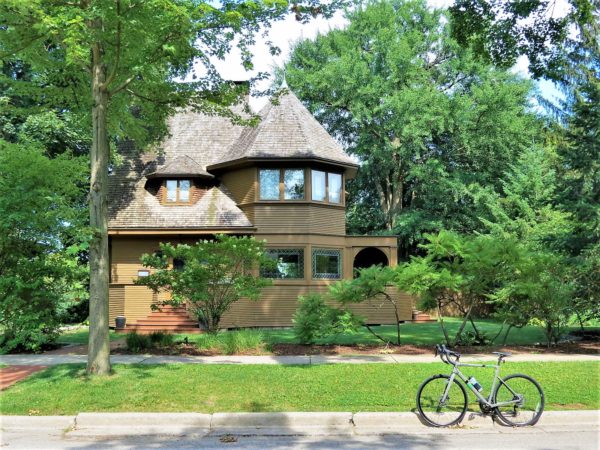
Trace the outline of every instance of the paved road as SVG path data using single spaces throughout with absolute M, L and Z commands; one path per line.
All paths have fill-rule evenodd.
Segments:
M 471 431 L 433 434 L 417 433 L 398 435 L 370 436 L 319 436 L 315 437 L 297 436 L 239 436 L 226 437 L 210 436 L 162 437 L 161 436 L 107 439 L 79 437 L 75 438 L 65 437 L 59 432 L 32 430 L 17 432 L 4 432 L 0 438 L 1 445 L 3 449 L 107 449 L 199 449 L 285 449 L 289 448 L 302 449 L 398 449 L 433 449 L 456 450 L 475 449 L 496 450 L 522 449 L 542 450 L 589 450 L 598 449 L 600 444 L 598 431 L 565 428 L 553 432 L 541 431 L 534 428 L 500 432 L 496 431 L 479 433 Z

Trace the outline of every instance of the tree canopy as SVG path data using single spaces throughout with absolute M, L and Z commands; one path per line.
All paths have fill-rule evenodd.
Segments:
M 349 26 L 296 44 L 286 69 L 288 83 L 324 126 L 362 161 L 358 179 L 352 184 L 349 220 L 350 230 L 363 232 L 383 229 L 400 236 L 406 254 L 414 250 L 424 233 L 445 228 L 469 232 L 481 227 L 474 213 L 468 186 L 473 183 L 499 188 L 503 172 L 539 137 L 540 127 L 528 106 L 531 85 L 506 71 L 478 61 L 470 50 L 462 48 L 451 36 L 444 11 L 429 9 L 424 1 L 365 2 L 348 14 Z M 376 204 L 379 214 L 367 214 Z M 370 222 L 365 224 L 362 217 L 369 217 Z

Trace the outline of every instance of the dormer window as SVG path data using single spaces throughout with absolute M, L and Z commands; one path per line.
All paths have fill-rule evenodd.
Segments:
M 169 180 L 169 179 L 165 181 L 166 187 L 166 199 L 165 203 L 169 204 L 188 203 L 190 202 L 190 193 L 191 181 L 187 179 L 180 179 L 176 180 L 174 179 Z

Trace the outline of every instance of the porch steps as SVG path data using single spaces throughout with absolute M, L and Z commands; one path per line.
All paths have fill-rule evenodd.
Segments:
M 413 310 L 412 315 L 412 323 L 424 323 L 435 322 L 436 320 L 437 319 L 433 318 L 428 314 L 417 310 Z
M 139 334 L 149 334 L 153 332 L 182 333 L 196 334 L 203 332 L 198 326 L 198 322 L 190 317 L 185 307 L 175 307 L 166 305 L 160 307 L 160 310 L 152 311 L 146 318 L 137 320 L 135 323 L 126 325 L 124 329 L 115 331 L 122 333 L 126 333 L 135 331 Z

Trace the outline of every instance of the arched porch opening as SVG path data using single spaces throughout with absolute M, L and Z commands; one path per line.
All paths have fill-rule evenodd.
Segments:
M 356 274 L 356 270 L 359 269 L 370 267 L 374 265 L 388 266 L 389 264 L 388 256 L 384 252 L 378 248 L 374 247 L 366 247 L 359 251 L 354 258 L 353 267 L 353 273 Z

